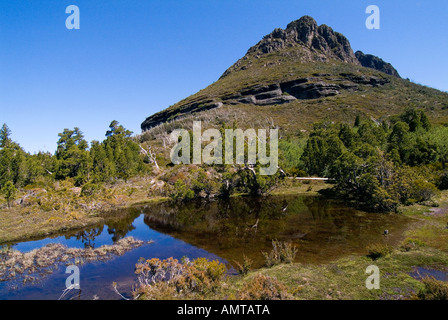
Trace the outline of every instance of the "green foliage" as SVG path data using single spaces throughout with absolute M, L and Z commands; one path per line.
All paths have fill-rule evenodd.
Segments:
M 247 167 L 241 168 L 235 173 L 236 188 L 239 192 L 246 193 L 252 196 L 259 196 L 268 193 L 278 182 L 282 177 L 280 171 L 273 175 L 261 175 L 259 170 L 259 166 L 255 166 L 254 168 Z
M 412 108 L 407 108 L 400 116 L 399 114 L 399 119 L 409 125 L 409 129 L 411 132 L 415 132 L 420 129 L 426 130 L 426 131 L 430 129 L 431 126 L 427 116 L 426 115 L 423 111 L 419 111 L 415 108 L 410 107 Z
M 121 125 L 120 125 L 118 121 L 114 120 L 110 123 L 109 128 L 109 129 L 106 133 L 106 137 L 114 136 L 115 135 L 120 135 L 125 137 L 129 137 L 134 133 L 126 129 Z
M 303 167 L 309 174 L 333 178 L 337 182 L 334 190 L 346 199 L 371 210 L 388 212 L 397 210 L 400 204 L 406 205 L 418 202 L 425 202 L 431 200 L 438 192 L 436 185 L 444 186 L 443 174 L 436 175 L 431 171 L 423 173 L 422 165 L 433 165 L 440 161 L 444 167 L 448 154 L 448 131 L 441 127 L 431 127 L 424 112 L 413 109 L 407 109 L 403 114 L 390 118 L 390 125 L 385 121 L 378 123 L 371 121 L 357 121 L 357 126 L 352 128 L 346 124 L 339 125 L 324 123 L 316 124 L 310 136 L 302 156 Z
M 192 188 L 195 197 L 212 197 L 218 193 L 220 186 L 217 180 L 212 177 L 213 173 L 209 171 L 208 172 L 201 168 L 192 172 L 192 176 L 193 176 L 191 180 Z
M 11 207 L 11 201 L 14 200 L 17 191 L 14 185 L 11 181 L 7 181 L 3 186 L 1 189 L 1 191 L 7 201 L 8 205 L 8 207 Z
M 343 143 L 336 133 L 332 132 L 332 128 L 321 130 L 319 130 L 311 136 L 307 143 L 301 159 L 302 159 L 305 171 L 311 175 L 327 175 L 330 169 L 330 166 L 346 149 Z
M 433 277 L 424 277 L 422 281 L 424 288 L 419 291 L 417 297 L 422 300 L 448 300 L 448 283 L 441 281 L 437 280 Z
M 114 120 L 110 125 L 110 129 L 106 133 L 107 138 L 102 144 L 103 151 L 98 145 L 96 160 L 100 167 L 104 167 L 109 174 L 109 176 L 106 174 L 102 179 L 119 178 L 126 180 L 140 173 L 144 173 L 146 169 L 143 158 L 140 154 L 140 146 L 130 138 L 131 132 L 127 130 L 116 121 Z M 100 175 L 97 171 L 97 176 Z
M 91 197 L 100 194 L 104 189 L 101 185 L 92 183 L 87 183 L 82 187 L 81 192 L 81 196 L 86 197 Z
M 88 149 L 88 144 L 79 128 L 75 127 L 74 130 L 64 129 L 65 130 L 57 135 L 60 137 L 57 143 L 56 158 L 58 161 L 58 169 L 56 175 L 56 179 L 74 178 L 76 182 L 76 185 L 80 186 L 88 180 L 88 174 L 90 157 Z
M 441 176 L 439 181 L 438 188 L 441 190 L 447 190 L 448 188 L 448 170 L 445 170 Z
M 0 148 L 4 148 L 9 146 L 8 145 L 12 142 L 10 137 L 11 133 L 10 129 L 9 128 L 6 124 L 3 124 L 1 129 L 0 130 Z
M 372 259 L 372 260 L 376 260 L 380 258 L 385 257 L 389 255 L 393 252 L 393 248 L 391 246 L 383 244 L 377 243 L 379 244 L 373 244 L 368 246 L 367 251 L 368 249 L 368 254 L 366 255 Z
M 188 187 L 183 180 L 177 180 L 174 185 L 174 188 L 170 195 L 171 198 L 176 201 L 181 201 L 193 199 L 195 195 L 193 190 Z
M 306 141 L 306 139 L 296 138 L 292 137 L 288 137 L 288 139 L 284 139 L 280 140 L 278 145 L 279 151 L 279 163 L 282 168 L 286 171 L 292 170 L 302 165 L 301 161 L 301 157 L 303 153 Z
M 434 127 L 429 131 L 425 134 L 424 139 L 427 140 L 429 145 L 433 146 L 437 156 L 437 160 L 441 162 L 443 169 L 447 168 L 446 167 L 446 162 L 448 162 L 448 127 L 438 126 L 439 127 Z
M 418 249 L 426 246 L 426 244 L 424 241 L 417 239 L 412 238 L 408 238 L 404 240 L 401 246 L 401 248 L 405 251 L 409 251 L 416 250 Z
M 25 152 L 17 143 L 12 141 L 10 137 L 10 131 L 5 123 L 0 130 L 0 186 L 4 185 L 7 181 L 11 181 L 18 188 L 33 184 L 39 181 L 47 180 L 51 181 L 58 180 L 72 179 L 76 186 L 82 186 L 87 183 L 96 183 L 109 182 L 114 179 L 128 179 L 138 174 L 146 173 L 147 169 L 140 151 L 139 145 L 129 136 L 133 133 L 127 130 L 114 120 L 106 134 L 107 138 L 103 142 L 93 141 L 90 148 L 80 129 L 76 127 L 72 130 L 64 129 L 62 133 L 58 134 L 59 138 L 55 154 L 41 152 L 31 155 Z

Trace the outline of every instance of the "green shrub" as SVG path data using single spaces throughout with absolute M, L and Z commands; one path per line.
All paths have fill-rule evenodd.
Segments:
M 100 184 L 88 183 L 84 185 L 81 190 L 81 196 L 86 197 L 91 197 L 100 194 L 103 190 L 104 189 Z
M 419 180 L 415 181 L 414 186 L 413 194 L 413 198 L 417 200 L 417 202 L 429 201 L 430 200 L 437 194 L 438 190 L 434 184 L 419 179 Z
M 287 171 L 288 175 L 292 177 L 304 177 L 308 176 L 306 172 L 305 171 L 295 167 L 288 170 Z
M 438 186 L 440 190 L 447 190 L 448 188 L 448 170 L 445 170 L 441 176 L 439 181 Z
M 15 198 L 15 196 L 17 192 L 17 190 L 14 185 L 11 181 L 8 181 L 2 186 L 1 191 L 5 198 L 9 207 L 11 207 L 11 203 Z
M 173 200 L 180 201 L 188 200 L 193 199 L 195 195 L 193 190 L 188 187 L 187 186 L 182 180 L 177 180 L 174 185 L 174 189 L 173 190 L 170 194 L 170 196 Z
M 424 283 L 424 288 L 420 290 L 418 294 L 418 298 L 422 300 L 448 300 L 448 283 L 441 281 L 437 280 L 433 277 L 426 277 L 422 279 L 423 285 Z

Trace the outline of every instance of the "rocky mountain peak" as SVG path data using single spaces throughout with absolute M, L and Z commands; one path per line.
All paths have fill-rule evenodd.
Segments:
M 261 41 L 249 49 L 246 55 L 225 71 L 221 78 L 225 77 L 232 72 L 247 68 L 247 63 L 243 64 L 245 60 L 257 59 L 263 55 L 277 52 L 281 54 L 296 55 L 302 64 L 315 61 L 322 62 L 326 62 L 332 60 L 338 60 L 347 63 L 371 68 L 399 77 L 398 72 L 389 64 L 377 57 L 370 55 L 364 55 L 361 51 L 358 55 L 355 55 L 347 38 L 340 33 L 335 31 L 330 27 L 324 24 L 319 26 L 315 20 L 309 16 L 303 16 L 303 17 L 288 24 L 286 29 L 277 28 L 269 34 L 263 37 Z
M 248 51 L 244 57 L 240 59 L 225 72 L 218 81 L 194 95 L 170 107 L 147 118 L 141 125 L 143 131 L 161 124 L 190 114 L 205 112 L 212 109 L 218 109 L 224 106 L 250 105 L 255 106 L 270 106 L 295 104 L 299 101 L 319 100 L 344 94 L 353 94 L 366 91 L 371 87 L 387 87 L 393 83 L 391 75 L 399 77 L 398 72 L 389 64 L 377 57 L 365 54 L 359 51 L 355 55 L 347 38 L 324 24 L 320 25 L 311 17 L 305 16 L 288 24 L 286 29 L 276 28 Z M 367 70 L 363 67 L 375 69 L 375 71 Z
M 274 52 L 279 52 L 289 48 L 294 48 L 302 58 L 301 62 L 326 61 L 334 59 L 353 64 L 359 64 L 358 60 L 354 54 L 349 42 L 346 37 L 324 24 L 319 26 L 315 20 L 309 16 L 305 16 L 288 24 L 286 29 L 277 28 L 272 32 L 264 37 L 260 42 L 248 50 L 247 55 L 242 59 L 247 59 L 251 56 L 257 57 Z M 238 67 L 238 62 L 226 72 L 224 76 Z

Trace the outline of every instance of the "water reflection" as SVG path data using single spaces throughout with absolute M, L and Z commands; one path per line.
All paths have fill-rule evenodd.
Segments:
M 213 201 L 195 201 L 183 204 L 164 203 L 142 209 L 145 214 L 144 221 L 150 228 L 182 240 L 220 256 L 229 261 L 241 261 L 244 254 L 254 260 L 257 266 L 261 266 L 263 262 L 262 251 L 270 251 L 272 239 L 292 242 L 301 247 L 296 261 L 317 263 L 328 261 L 344 254 L 362 253 L 368 244 L 375 242 L 395 242 L 400 235 L 400 230 L 405 227 L 406 218 L 395 215 L 387 215 L 371 214 L 344 207 L 340 203 L 323 199 L 318 197 L 293 197 L 243 198 L 235 198 Z M 391 230 L 390 236 L 384 238 L 382 234 L 385 229 Z
M 264 261 L 262 253 L 270 250 L 272 239 L 292 242 L 300 248 L 296 261 L 308 263 L 325 263 L 346 254 L 364 253 L 367 245 L 374 242 L 396 243 L 401 237 L 410 219 L 397 215 L 386 215 L 366 213 L 345 207 L 338 202 L 310 196 L 284 196 L 280 197 L 252 198 L 243 197 L 212 201 L 196 201 L 178 204 L 166 202 L 121 211 L 104 224 L 76 231 L 67 232 L 51 238 L 15 244 L 14 249 L 27 251 L 56 242 L 61 243 L 69 247 L 88 248 L 97 248 L 105 244 L 109 245 L 129 235 L 140 240 L 154 240 L 153 244 L 135 249 L 109 262 L 93 263 L 82 266 L 83 284 L 83 298 L 90 299 L 95 295 L 99 295 L 101 299 L 110 298 L 118 298 L 110 286 L 113 281 L 123 284 L 123 292 L 130 294 L 132 286 L 135 280 L 134 269 L 135 264 L 140 257 L 165 259 L 171 257 L 179 259 L 185 256 L 192 258 L 203 257 L 220 260 L 230 266 L 236 261 L 242 261 L 244 254 L 252 259 L 256 268 L 262 266 Z M 11 291 L 8 283 L 0 283 L 0 298 L 41 299 L 58 299 L 65 284 L 66 275 L 62 267 L 40 285 Z M 382 235 L 385 229 L 389 230 L 389 236 Z
M 133 235 L 142 240 L 152 240 L 147 238 L 150 229 L 165 234 L 207 251 L 231 262 L 235 260 L 240 261 L 244 254 L 254 260 L 257 266 L 261 266 L 263 262 L 262 251 L 266 252 L 271 249 L 271 240 L 276 240 L 292 242 L 300 247 L 297 261 L 316 263 L 326 262 L 345 254 L 363 253 L 367 245 L 373 242 L 382 242 L 393 243 L 399 239 L 408 219 L 398 215 L 385 215 L 361 212 L 351 208 L 344 207 L 341 203 L 313 196 L 285 196 L 256 198 L 242 197 L 211 201 L 199 200 L 186 203 L 177 203 L 165 202 L 121 211 L 119 215 L 107 220 L 105 224 L 92 227 L 79 231 L 68 232 L 56 238 L 17 244 L 16 250 L 30 250 L 52 242 L 59 242 L 71 247 L 97 248 L 105 244 L 112 244 L 129 235 Z M 135 224 L 136 220 L 144 213 L 143 223 Z M 384 229 L 390 230 L 388 237 L 383 236 Z

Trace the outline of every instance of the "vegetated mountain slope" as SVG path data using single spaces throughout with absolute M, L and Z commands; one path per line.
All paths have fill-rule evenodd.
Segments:
M 140 127 L 144 131 L 170 121 L 191 116 L 198 117 L 214 108 L 213 117 L 243 122 L 241 126 L 252 124 L 261 118 L 270 119 L 278 126 L 287 131 L 309 129 L 314 122 L 326 119 L 333 121 L 351 121 L 358 115 L 376 119 L 399 113 L 408 106 L 425 109 L 433 122 L 446 122 L 448 118 L 448 94 L 434 89 L 412 83 L 401 78 L 392 65 L 372 55 L 365 54 L 360 51 L 354 53 L 347 38 L 325 25 L 318 26 L 313 18 L 305 16 L 289 24 L 286 29 L 276 29 L 257 44 L 248 50 L 247 54 L 224 72 L 220 79 L 206 88 L 166 109 L 147 118 Z

